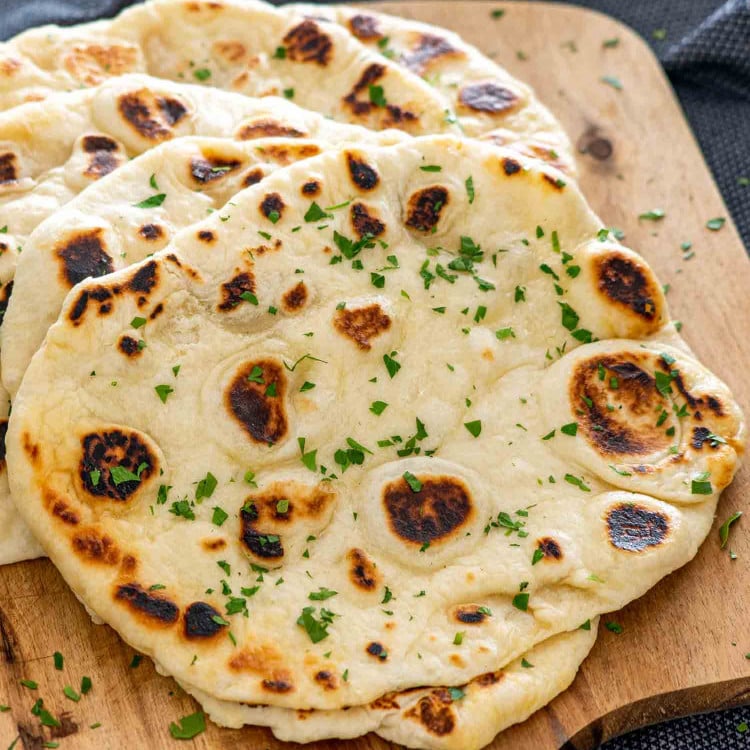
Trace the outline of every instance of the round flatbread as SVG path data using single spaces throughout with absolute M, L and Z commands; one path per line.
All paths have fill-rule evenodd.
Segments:
M 453 32 L 443 28 L 410 19 L 343 5 L 319 5 L 295 4 L 288 7 L 308 17 L 337 23 L 344 27 L 362 43 L 421 77 L 438 90 L 449 102 L 465 135 L 483 137 L 504 146 L 523 139 L 519 146 L 529 156 L 547 161 L 570 174 L 575 174 L 575 163 L 570 142 L 551 113 L 536 97 L 532 89 L 512 76 L 503 68 Z
M 661 287 L 642 257 L 612 242 L 577 190 L 550 167 L 486 145 L 445 136 L 411 139 L 395 146 L 346 148 L 289 166 L 235 196 L 227 207 L 177 235 L 169 247 L 137 265 L 74 287 L 28 370 L 14 405 L 6 442 L 12 495 L 25 498 L 18 509 L 72 588 L 92 610 L 175 678 L 219 700 L 306 709 L 365 704 L 390 691 L 426 685 L 461 685 L 526 653 L 537 644 L 631 600 L 692 558 L 711 525 L 718 495 L 734 474 L 744 435 L 744 419 L 727 388 L 674 341 Z M 652 413 L 655 424 L 666 410 L 674 451 L 663 451 L 646 416 L 632 421 L 633 440 L 618 444 L 625 416 Z M 658 470 L 667 493 L 635 476 Z M 611 477 L 602 471 L 600 457 L 617 448 Z M 466 631 L 459 654 L 451 645 L 458 629 Z M 695 447 L 697 423 L 708 430 L 700 448 Z M 262 211 L 269 200 L 276 206 L 275 222 Z M 313 181 L 321 192 L 312 200 L 304 190 Z M 133 356 L 129 339 L 147 344 Z M 578 446 L 572 459 L 565 441 Z
M 182 686 L 196 698 L 214 722 L 223 726 L 240 727 L 246 724 L 268 726 L 281 741 L 305 743 L 333 738 L 354 738 L 371 731 L 398 745 L 426 750 L 478 750 L 490 743 L 497 734 L 513 724 L 521 722 L 549 702 L 572 683 L 579 667 L 594 645 L 598 620 L 593 620 L 575 631 L 554 636 L 502 669 L 480 675 L 458 688 L 443 687 L 414 689 L 381 697 L 370 704 L 326 711 L 295 711 L 273 707 L 255 707 L 219 701 L 184 684 Z
M 379 129 L 397 127 L 414 134 L 458 132 L 461 127 L 471 136 L 503 128 L 503 140 L 529 139 L 529 147 L 574 169 L 570 145 L 560 125 L 536 99 L 532 91 L 454 35 L 410 22 L 398 32 L 402 20 L 380 15 L 375 21 L 388 32 L 404 65 L 380 53 L 391 50 L 367 47 L 360 32 L 356 37 L 336 24 L 323 24 L 292 9 L 275 7 L 259 2 L 232 0 L 215 1 L 157 0 L 130 7 L 114 19 L 66 28 L 47 26 L 27 31 L 0 47 L 0 107 L 8 107 L 29 99 L 47 96 L 51 91 L 96 85 L 109 76 L 138 71 L 173 80 L 195 82 L 256 96 L 285 94 L 297 104 L 338 120 Z M 443 82 L 432 86 L 420 76 L 438 67 Z M 431 40 L 415 49 L 412 37 L 421 32 Z M 444 59 L 448 55 L 453 63 L 450 73 Z
M 289 138 L 320 137 L 335 142 L 371 138 L 371 131 L 337 123 L 278 98 L 255 99 L 215 89 L 169 82 L 142 75 L 128 75 L 105 82 L 100 87 L 59 94 L 0 113 L 0 307 L 0 325 L 7 311 L 17 263 L 35 252 L 26 241 L 36 226 L 90 185 L 148 149 L 177 137 L 196 134 L 251 140 L 270 135 Z M 0 456 L 0 559 L 0 565 L 38 556 L 43 553 L 10 507 L 4 457 Z M 17 321 L 19 346 L 24 347 L 27 333 L 39 322 L 42 309 L 32 302 L 40 299 L 40 278 L 34 279 L 16 295 L 31 303 L 20 318 L 11 311 L 10 317 Z M 221 198 L 212 203 L 210 195 L 224 166 L 198 165 L 197 174 L 207 170 L 204 182 L 211 184 L 205 198 L 209 205 L 221 206 L 232 193 L 219 191 Z M 72 277 L 76 280 L 108 270 L 94 261 L 92 265 L 79 267 Z M 0 391 L 0 429 L 4 435 L 9 407 L 8 394 Z M 11 389 L 15 392 L 26 364 L 10 373 Z M 140 238 L 143 246 L 163 246 L 167 237 Z M 144 197 L 159 192 L 148 186 L 148 177 L 141 187 Z M 85 222 L 97 212 L 94 203 L 87 203 Z M 239 189 L 241 184 L 230 179 L 217 182 Z M 400 131 L 389 131 L 386 137 L 395 142 L 400 136 Z M 43 332 L 34 337 L 34 348 L 42 341 Z M 25 348 L 23 353 L 30 358 L 33 349 Z M 195 177 L 194 189 L 202 188 Z

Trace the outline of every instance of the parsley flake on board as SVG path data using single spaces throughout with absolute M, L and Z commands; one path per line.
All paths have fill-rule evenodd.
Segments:
M 664 210 L 658 208 L 639 214 L 638 219 L 643 220 L 658 221 L 663 219 L 666 215 Z
M 743 514 L 740 510 L 731 515 L 722 525 L 719 530 L 720 542 L 720 548 L 724 549 L 727 545 L 731 528 L 733 524 L 737 522 Z
M 723 217 L 717 217 L 711 219 L 706 222 L 706 226 L 709 230 L 716 231 L 720 230 L 724 225 L 727 219 Z
M 170 733 L 173 738 L 185 740 L 192 739 L 206 730 L 205 715 L 200 711 L 186 716 L 178 720 L 178 723 L 172 722 L 169 726 Z
M 609 75 L 600 77 L 600 81 L 606 84 L 619 91 L 624 89 L 622 82 L 617 77 Z

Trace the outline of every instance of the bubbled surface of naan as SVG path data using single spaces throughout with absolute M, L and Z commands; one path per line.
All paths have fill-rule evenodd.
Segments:
M 610 402 L 600 386 L 580 394 L 570 373 L 601 356 L 604 370 L 675 337 L 659 286 L 643 258 L 609 241 L 577 190 L 553 169 L 490 146 L 443 136 L 414 139 L 392 146 L 347 148 L 280 169 L 201 223 L 187 228 L 150 260 L 72 289 L 19 391 L 9 426 L 8 455 L 13 492 L 27 498 L 19 509 L 77 594 L 126 639 L 179 679 L 219 700 L 298 708 L 336 709 L 420 685 L 457 685 L 509 663 L 547 639 L 628 602 L 692 558 L 710 527 L 718 494 L 734 473 L 744 437 L 743 417 L 726 389 L 684 350 L 666 348 L 669 407 L 695 427 L 698 403 L 719 403 L 704 445 L 665 465 L 663 451 L 640 453 L 632 472 L 618 456 L 610 475 L 603 470 L 592 410 Z M 658 421 L 666 389 L 657 359 L 645 357 L 641 399 Z M 147 345 L 135 360 L 116 346 L 122 336 L 141 337 Z M 597 262 L 586 272 L 595 240 L 624 265 Z M 634 276 L 640 278 L 650 303 L 620 290 Z M 197 484 L 210 471 L 217 481 L 211 496 L 196 499 Z M 660 489 L 678 482 L 699 483 L 688 499 Z M 576 309 L 576 286 L 594 284 L 601 290 Z M 318 644 L 309 637 L 321 615 L 332 620 Z M 245 598 L 250 617 L 226 611 L 232 597 Z M 611 407 L 632 408 L 632 390 L 613 395 Z M 306 188 L 313 182 L 322 212 L 314 210 Z M 662 481 L 644 482 L 635 475 L 658 470 Z M 644 440 L 654 433 L 653 424 L 638 420 Z M 114 468 L 139 475 L 120 482 Z M 213 522 L 216 507 L 228 515 L 219 526 Z M 466 631 L 461 646 L 452 644 L 457 629 Z M 171 389 L 163 403 L 156 386 Z M 323 600 L 320 589 L 338 592 Z

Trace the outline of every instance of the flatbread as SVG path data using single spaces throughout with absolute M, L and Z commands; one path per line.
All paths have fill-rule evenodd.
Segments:
M 25 499 L 17 507 L 73 590 L 101 618 L 178 680 L 219 700 L 303 709 L 334 709 L 367 703 L 386 693 L 426 685 L 458 685 L 508 663 L 547 639 L 624 605 L 692 558 L 710 528 L 719 492 L 732 480 L 744 438 L 744 418 L 727 388 L 678 344 L 659 283 L 641 257 L 611 240 L 575 187 L 552 168 L 487 145 L 445 136 L 411 139 L 395 146 L 347 148 L 287 167 L 234 197 L 230 206 L 178 234 L 170 246 L 136 266 L 76 286 L 29 368 L 15 401 L 6 441 L 12 496 Z M 276 223 L 263 214 L 269 199 L 278 207 Z M 313 180 L 321 190 L 313 202 L 303 188 Z M 147 346 L 131 354 L 139 337 Z
M 36 226 L 84 189 L 148 149 L 176 137 L 195 134 L 252 139 L 270 135 L 298 138 L 314 136 L 340 142 L 355 138 L 368 141 L 371 131 L 337 123 L 279 98 L 254 99 L 220 90 L 171 82 L 134 74 L 108 81 L 97 88 L 57 94 L 41 102 L 29 103 L 0 114 L 0 308 L 0 324 L 8 309 L 16 266 L 24 249 L 27 255 L 34 252 L 25 242 Z M 0 565 L 38 556 L 43 553 L 9 505 L 4 455 L 0 455 Z M 33 301 L 39 301 L 40 279 L 33 279 L 17 296 L 27 295 L 31 311 L 16 319 L 22 347 L 30 322 L 42 311 Z M 5 432 L 9 405 L 8 394 L 0 387 L 0 431 Z M 14 392 L 22 375 L 23 369 L 11 374 L 11 387 Z M 389 131 L 388 139 L 397 141 L 400 132 Z M 221 205 L 231 193 L 224 193 L 215 206 Z M 155 193 L 147 184 L 142 187 L 147 195 Z M 34 342 L 35 348 L 43 337 L 42 333 Z M 86 209 L 94 212 L 92 203 Z
M 338 23 L 364 44 L 423 78 L 447 99 L 465 135 L 483 137 L 505 146 L 522 139 L 520 146 L 528 156 L 544 159 L 570 174 L 576 173 L 571 143 L 550 111 L 539 101 L 531 88 L 511 75 L 503 68 L 453 32 L 441 27 L 368 9 L 336 5 L 293 4 L 288 7 L 308 17 Z
M 183 137 L 158 146 L 97 182 L 45 221 L 25 241 L 3 327 L 3 372 L 14 394 L 29 361 L 43 341 L 48 328 L 57 318 L 65 296 L 74 284 L 89 276 L 97 276 L 139 261 L 166 246 L 178 230 L 200 220 L 223 205 L 244 186 L 257 183 L 280 166 L 319 154 L 331 144 L 310 139 L 268 138 L 242 142 L 225 139 Z M 0 517 L 6 522 L 0 535 L 0 562 L 15 562 L 44 554 L 18 517 L 6 491 L 0 493 Z M 354 142 L 392 143 L 404 137 L 397 131 L 374 132 L 354 127 L 334 125 L 335 135 L 340 144 L 346 144 L 347 134 Z M 160 205 L 142 209 L 134 204 L 134 197 L 147 199 L 163 192 L 170 197 Z
M 456 76 L 468 76 L 467 86 L 454 94 L 448 85 L 432 86 L 415 73 L 416 65 L 403 66 L 378 53 L 336 24 L 321 24 L 292 10 L 249 0 L 196 1 L 157 0 L 128 8 L 114 19 L 66 28 L 47 26 L 27 31 L 0 48 L 0 107 L 6 108 L 32 98 L 43 97 L 56 90 L 96 85 L 109 76 L 138 71 L 173 80 L 196 82 L 255 96 L 288 94 L 299 105 L 339 120 L 378 129 L 397 127 L 414 134 L 457 132 L 461 128 L 472 135 L 503 128 L 505 140 L 530 139 L 532 149 L 542 143 L 540 155 L 548 155 L 545 146 L 557 150 L 559 160 L 574 169 L 570 145 L 561 127 L 536 99 L 532 91 L 449 32 L 439 32 L 455 50 Z M 394 42 L 409 46 L 408 32 L 396 33 L 397 21 L 384 16 L 378 22 L 387 25 Z
M 457 690 L 443 687 L 417 689 L 383 697 L 368 705 L 329 711 L 300 711 L 271 707 L 253 707 L 223 702 L 183 685 L 200 703 L 213 721 L 221 726 L 238 727 L 248 724 L 270 727 L 276 737 L 283 741 L 303 743 L 333 738 L 354 738 L 371 731 L 399 745 L 427 750 L 478 750 L 491 742 L 497 734 L 513 724 L 521 722 L 546 704 L 571 684 L 581 663 L 594 645 L 598 620 L 593 620 L 577 630 L 552 637 L 501 670 L 478 676 Z

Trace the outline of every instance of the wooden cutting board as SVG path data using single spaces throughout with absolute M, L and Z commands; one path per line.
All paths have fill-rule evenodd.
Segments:
M 587 197 L 607 224 L 624 229 L 627 244 L 643 254 L 670 288 L 668 297 L 674 318 L 684 322 L 684 336 L 700 357 L 728 382 L 748 413 L 750 407 L 750 262 L 672 91 L 647 45 L 621 24 L 588 10 L 542 3 L 397 2 L 372 6 L 452 28 L 533 87 L 560 119 L 580 151 L 581 182 Z M 602 628 L 598 643 L 570 689 L 522 725 L 510 729 L 494 742 L 491 750 L 586 750 L 617 734 L 658 720 L 703 710 L 750 702 L 750 602 L 749 597 L 750 515 L 735 525 L 731 540 L 736 560 L 718 546 L 718 527 L 734 510 L 748 510 L 750 471 L 744 469 L 721 501 L 715 528 L 694 561 L 626 609 L 608 617 L 625 627 L 621 636 Z M 0 749 L 21 735 L 17 748 L 41 748 L 44 741 L 59 741 L 61 749 L 174 748 L 167 724 L 196 710 L 196 704 L 170 680 L 157 675 L 148 659 L 131 668 L 132 653 L 108 627 L 94 626 L 48 561 L 33 561 L 0 569 L 0 703 L 12 707 L 0 715 Z M 195 748 L 279 750 L 286 747 L 263 729 L 225 730 L 212 726 L 192 743 Z M 350 742 L 325 742 L 307 746 L 312 750 L 384 750 L 392 746 L 372 735 Z M 39 722 L 28 710 L 39 696 L 64 727 L 40 735 Z M 61 691 L 66 683 L 78 688 L 82 674 L 92 677 L 94 688 L 79 704 L 66 699 Z M 638 215 L 658 207 L 667 213 L 662 221 L 638 221 Z M 707 219 L 728 217 L 720 232 L 706 229 Z M 54 669 L 53 654 L 57 649 L 65 655 L 64 672 Z M 684 261 L 680 244 L 691 241 L 694 257 Z M 18 683 L 23 677 L 37 681 L 40 689 L 31 691 Z M 600 79 L 613 75 L 622 85 L 621 91 Z M 500 19 L 492 16 L 494 9 L 506 10 Z M 616 46 L 605 46 L 603 41 L 618 39 Z

